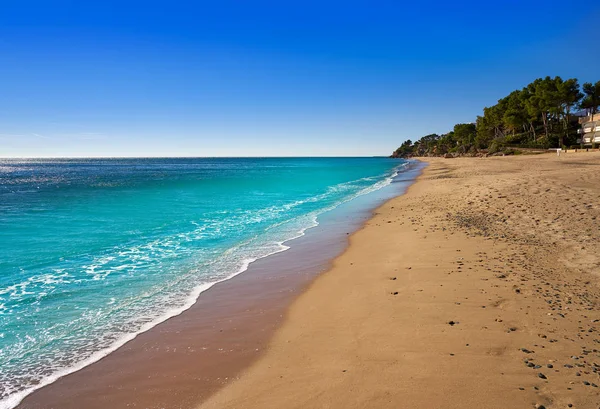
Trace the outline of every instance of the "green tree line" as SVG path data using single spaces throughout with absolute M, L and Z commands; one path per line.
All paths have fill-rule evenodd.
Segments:
M 596 114 L 600 105 L 600 81 L 593 83 L 584 83 L 581 88 L 577 79 L 564 80 L 560 77 L 548 77 L 537 79 L 520 90 L 515 90 L 492 106 L 483 108 L 483 115 L 478 116 L 475 123 L 456 124 L 452 131 L 442 135 L 434 134 L 427 135 L 414 142 L 407 140 L 391 156 L 400 157 L 435 155 L 443 155 L 448 153 L 465 154 L 475 154 L 481 151 L 493 153 L 509 148 L 542 148 L 561 147 L 574 145 L 577 139 L 578 119 L 572 114 L 577 110 L 584 110 L 587 115 Z

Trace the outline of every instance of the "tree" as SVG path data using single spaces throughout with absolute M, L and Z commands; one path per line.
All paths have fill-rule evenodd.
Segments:
M 528 87 L 524 87 L 520 93 L 520 99 L 522 114 L 525 119 L 524 130 L 531 133 L 531 138 L 534 142 L 537 138 L 536 131 L 536 125 L 538 122 L 539 118 L 534 111 L 534 115 L 528 110 L 527 106 L 528 102 L 532 95 Z
M 415 143 L 415 152 L 419 157 L 427 153 L 434 153 L 440 136 L 436 134 L 430 134 L 423 137 Z
M 556 96 L 556 82 L 548 76 L 543 79 L 539 78 L 527 86 L 530 96 L 525 103 L 526 109 L 530 117 L 541 118 L 544 130 L 546 141 L 549 141 L 549 130 L 550 126 L 549 119 L 551 112 L 555 105 L 554 101 Z
M 559 147 L 564 146 L 564 137 L 568 135 L 571 109 L 579 103 L 583 95 L 579 89 L 579 84 L 577 79 L 568 79 L 564 81 L 559 77 L 555 77 L 556 90 L 554 102 L 557 104 L 557 114 L 563 126 L 563 130 L 559 137 Z
M 447 153 L 453 149 L 457 147 L 457 142 L 454 137 L 454 132 L 452 131 L 442 135 L 438 141 L 437 146 L 435 153 L 439 155 L 439 154 L 443 154 Z
M 503 126 L 508 130 L 512 131 L 513 137 L 517 129 L 527 130 L 526 125 L 528 121 L 527 111 L 525 110 L 523 97 L 524 95 L 524 91 L 515 90 L 506 99 L 506 109 L 502 118 Z
M 494 133 L 494 129 L 493 122 L 489 115 L 485 115 L 490 108 L 485 107 L 483 116 L 478 116 L 476 122 L 476 134 L 475 144 L 477 148 L 482 149 L 486 148 L 489 142 L 495 137 Z
M 411 140 L 406 140 L 408 141 L 403 142 L 401 146 L 396 150 L 392 156 L 395 157 L 407 157 L 412 155 L 413 151 L 413 145 Z
M 462 146 L 469 147 L 475 143 L 476 133 L 476 125 L 472 123 L 463 123 L 461 124 L 456 124 L 453 129 L 454 137 L 458 144 Z
M 584 97 L 580 105 L 581 108 L 586 110 L 588 115 L 593 115 L 597 113 L 600 105 L 600 80 L 595 83 L 584 83 L 583 86 Z

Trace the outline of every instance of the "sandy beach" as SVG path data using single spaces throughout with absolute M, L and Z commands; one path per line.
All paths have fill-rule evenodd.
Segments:
M 600 167 L 600 152 L 570 154 L 485 158 L 427 159 L 429 166 L 406 194 L 384 204 L 363 228 L 351 237 L 349 248 L 292 304 L 280 329 L 276 331 L 265 353 L 237 378 L 204 402 L 199 408 L 515 408 L 552 407 L 600 408 L 600 255 L 596 252 L 599 240 L 600 192 L 597 171 Z

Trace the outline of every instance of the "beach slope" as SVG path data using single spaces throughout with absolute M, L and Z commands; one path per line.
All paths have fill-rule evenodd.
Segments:
M 428 159 L 429 166 L 406 194 L 384 204 L 364 227 L 351 237 L 349 248 L 293 304 L 282 327 L 276 333 L 264 354 L 238 378 L 202 404 L 200 408 L 457 408 L 558 407 L 597 408 L 600 404 L 600 286 L 600 256 L 597 249 L 600 238 L 600 182 L 600 153 L 580 153 L 563 156 L 547 155 L 494 158 Z

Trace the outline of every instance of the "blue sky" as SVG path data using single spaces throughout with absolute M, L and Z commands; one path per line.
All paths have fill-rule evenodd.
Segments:
M 559 1 L 464 2 L 336 1 L 161 1 L 22 1 L 0 2 L 0 157 L 113 156 L 360 156 L 389 154 L 403 141 L 431 133 L 449 131 L 455 123 L 474 121 L 482 108 L 540 76 L 578 77 L 581 82 L 600 80 L 599 40 L 595 26 L 600 19 L 600 2 L 583 0 L 575 6 Z

